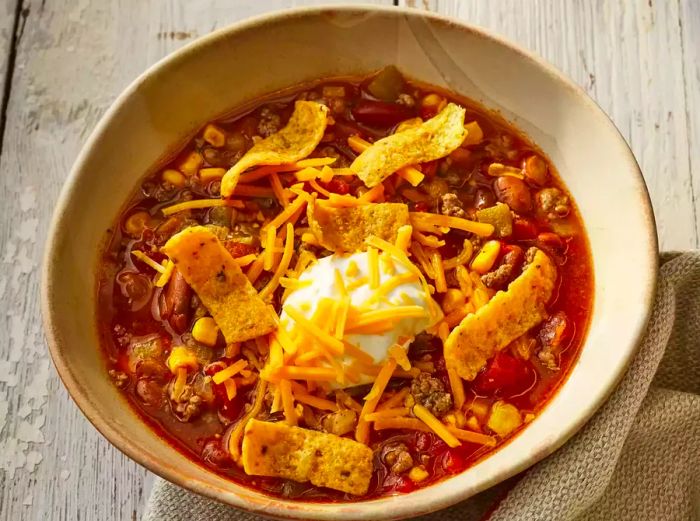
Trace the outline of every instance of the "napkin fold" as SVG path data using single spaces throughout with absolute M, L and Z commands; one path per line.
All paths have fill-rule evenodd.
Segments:
M 562 448 L 524 473 L 453 507 L 415 519 L 423 521 L 474 521 L 482 519 L 493 521 L 578 520 L 655 521 L 700 520 L 700 252 L 663 253 L 656 299 L 645 337 L 625 376 L 609 399 L 586 425 Z M 143 521 L 190 521 L 195 518 L 210 521 L 254 521 L 262 519 L 186 491 L 159 478 L 154 485 Z

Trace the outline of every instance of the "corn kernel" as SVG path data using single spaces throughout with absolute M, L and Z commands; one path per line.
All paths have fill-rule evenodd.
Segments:
M 492 240 L 486 242 L 471 263 L 471 269 L 476 272 L 482 275 L 488 272 L 493 266 L 500 252 L 500 241 Z
M 501 437 L 505 437 L 515 430 L 522 424 L 522 420 L 520 412 L 515 406 L 502 401 L 496 401 L 493 405 L 486 425 L 494 432 Z
M 424 480 L 429 477 L 429 473 L 425 469 L 424 467 L 420 466 L 414 466 L 409 472 L 408 477 L 414 482 L 420 482 Z
M 471 416 L 466 420 L 465 425 L 468 429 L 477 432 L 481 432 L 481 426 L 478 419 L 474 416 Z
M 195 151 L 192 151 L 182 160 L 178 166 L 178 169 L 184 174 L 190 176 L 196 174 L 203 161 L 203 158 L 201 154 Z
M 479 420 L 483 421 L 488 413 L 489 411 L 489 405 L 481 400 L 474 400 L 469 407 L 470 410 Z
M 476 120 L 465 124 L 465 130 L 467 130 L 467 135 L 464 140 L 462 144 L 465 145 L 474 145 L 480 143 L 483 139 L 484 136 L 483 131 Z
M 197 320 L 194 325 L 192 331 L 192 336 L 196 341 L 211 347 L 215 345 L 218 337 L 219 329 L 212 317 L 204 317 Z
M 443 97 L 434 93 L 432 93 L 425 96 L 421 101 L 422 107 L 432 109 L 439 111 L 440 105 L 445 101 Z
M 444 313 L 448 314 L 462 306 L 466 303 L 466 299 L 463 293 L 459 290 L 455 288 L 448 288 L 443 299 L 442 306 Z
M 219 180 L 223 177 L 227 170 L 223 168 L 213 168 L 203 168 L 199 170 L 199 176 L 200 180 L 204 183 L 208 183 L 215 180 Z
M 177 187 L 181 187 L 185 186 L 186 182 L 186 178 L 182 173 L 177 170 L 171 169 L 167 169 L 162 172 L 161 177 L 162 181 L 166 182 L 172 185 Z
M 150 215 L 144 211 L 137 211 L 127 218 L 125 222 L 124 227 L 126 233 L 133 237 L 140 237 L 147 224 L 150 219 Z
M 215 147 L 221 147 L 225 144 L 226 138 L 224 131 L 218 127 L 212 124 L 208 124 L 205 128 L 203 132 L 203 139 L 210 144 Z
M 182 346 L 173 347 L 167 360 L 167 365 L 173 374 L 176 374 L 179 368 L 189 368 L 196 370 L 199 365 L 195 354 L 186 347 Z

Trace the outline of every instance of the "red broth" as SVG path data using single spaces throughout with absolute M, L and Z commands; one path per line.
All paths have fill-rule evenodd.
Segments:
M 487 410 L 498 399 L 516 405 L 525 420 L 521 430 L 546 404 L 566 378 L 582 347 L 591 313 L 593 285 L 592 265 L 584 226 L 573 201 L 551 163 L 529 140 L 497 115 L 457 95 L 430 86 L 404 82 L 398 103 L 379 100 L 371 77 L 315 83 L 266 98 L 244 112 L 238 111 L 213 123 L 224 133 L 225 145 L 214 147 L 198 133 L 164 166 L 144 179 L 109 233 L 109 238 L 101 261 L 98 324 L 110 374 L 140 416 L 169 443 L 191 459 L 236 482 L 276 496 L 307 501 L 357 501 L 357 496 L 277 478 L 249 476 L 229 457 L 225 438 L 254 395 L 255 383 L 240 385 L 236 398 L 228 400 L 222 385 L 209 385 L 207 402 L 176 407 L 167 396 L 172 377 L 165 364 L 172 345 L 191 344 L 208 363 L 201 367 L 200 382 L 244 353 L 227 353 L 221 336 L 214 347 L 201 346 L 192 340 L 191 328 L 202 307 L 186 284 L 178 290 L 173 278 L 164 288 L 155 287 L 156 271 L 132 255 L 131 250 L 144 250 L 157 263 L 167 258 L 158 250 L 173 233 L 190 224 L 228 224 L 241 240 L 228 240 L 226 246 L 235 258 L 261 251 L 254 225 L 280 211 L 266 177 L 250 185 L 256 197 L 245 198 L 245 208 L 192 210 L 164 218 L 159 210 L 180 201 L 218 197 L 220 181 L 201 182 L 201 168 L 230 168 L 258 138 L 280 129 L 290 116 L 295 98 L 326 103 L 334 120 L 312 157 L 337 157 L 334 167 L 347 167 L 356 155 L 347 140 L 355 134 L 371 142 L 391 133 L 397 124 L 409 118 L 431 118 L 448 99 L 467 108 L 466 122 L 477 121 L 484 138 L 438 161 L 419 165 L 426 178 L 416 189 L 394 176 L 385 181 L 386 201 L 405 202 L 411 211 L 440 213 L 444 193 L 455 193 L 466 217 L 473 220 L 476 210 L 503 201 L 517 207 L 512 236 L 502 239 L 498 265 L 507 253 L 538 246 L 555 260 L 559 270 L 558 288 L 547 309 L 550 315 L 547 325 L 535 327 L 530 337 L 531 356 L 524 361 L 513 346 L 495 356 L 473 382 L 464 382 L 468 401 L 464 416 L 474 418 L 471 425 L 489 434 L 477 411 Z M 467 443 L 452 449 L 432 432 L 391 430 L 371 431 L 370 445 L 375 451 L 373 476 L 366 499 L 414 490 L 460 472 L 492 453 L 516 433 L 499 440 L 496 448 Z M 413 362 L 427 362 L 432 376 L 449 388 L 440 339 L 423 337 L 413 342 L 408 353 Z M 411 480 L 407 472 L 392 472 L 386 458 L 388 449 L 401 443 L 429 476 L 421 481 Z M 535 178 L 506 177 L 505 190 L 498 189 L 499 178 L 488 174 L 488 165 L 497 162 L 525 173 L 529 163 Z M 323 187 L 332 193 L 357 195 L 365 189 L 357 178 L 335 177 Z M 443 258 L 456 256 L 468 234 L 450 231 L 440 252 Z M 549 188 L 562 205 L 541 205 L 541 192 Z M 537 354 L 548 341 L 558 343 L 553 358 Z M 193 169 L 183 163 L 194 150 L 202 162 Z M 349 391 L 360 404 L 368 386 Z M 271 277 L 265 271 L 254 285 L 259 290 Z M 177 292 L 180 316 L 167 303 Z M 407 385 L 406 380 L 392 379 L 389 389 Z M 164 182 L 164 171 L 168 169 L 181 173 Z M 271 421 L 281 420 L 278 412 L 267 417 Z M 242 351 L 255 346 L 243 344 Z

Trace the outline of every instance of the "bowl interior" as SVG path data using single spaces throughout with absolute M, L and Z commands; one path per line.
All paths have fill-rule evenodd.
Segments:
M 125 453 L 167 479 L 230 504 L 275 516 L 311 519 L 393 519 L 436 510 L 459 501 L 518 472 L 555 450 L 589 418 L 620 378 L 636 346 L 648 318 L 655 282 L 657 249 L 653 217 L 646 190 L 632 154 L 610 121 L 582 91 L 537 59 L 492 36 L 451 21 L 410 10 L 375 8 L 337 8 L 329 9 L 302 9 L 255 19 L 207 36 L 161 62 L 133 83 L 103 118 L 79 157 L 58 203 L 46 255 L 44 287 L 44 317 L 53 357 L 60 374 L 79 406 L 96 427 Z M 414 78 L 456 91 L 502 113 L 544 150 L 554 163 L 580 208 L 592 249 L 595 279 L 594 314 L 582 353 L 564 387 L 526 430 L 496 453 L 460 475 L 408 495 L 342 505 L 298 503 L 273 499 L 231 483 L 190 461 L 162 440 L 136 416 L 107 377 L 95 327 L 84 327 L 95 317 L 95 277 L 93 271 L 104 235 L 141 177 L 172 147 L 209 120 L 264 93 L 321 77 L 365 73 L 392 63 Z

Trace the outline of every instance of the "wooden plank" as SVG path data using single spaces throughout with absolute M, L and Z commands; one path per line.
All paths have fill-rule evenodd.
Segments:
M 2 150 L 2 136 L 5 118 L 6 102 L 9 92 L 9 83 L 10 79 L 8 75 L 14 41 L 16 19 L 20 18 L 17 8 L 19 0 L 0 0 L 0 154 Z
M 700 44 L 697 39 L 700 32 L 700 3 L 696 0 L 680 0 L 679 27 L 681 35 L 681 40 L 684 75 L 684 84 L 689 152 L 688 156 L 695 206 L 696 239 L 695 248 L 700 248 L 700 118 L 697 114 L 700 114 Z
M 679 2 L 639 0 L 620 2 L 616 0 L 598 0 L 594 2 L 562 2 L 558 0 L 536 0 L 525 2 L 518 0 L 484 0 L 464 2 L 453 0 L 400 0 L 406 5 L 428 9 L 482 26 L 507 37 L 544 57 L 582 86 L 610 116 L 630 144 L 640 164 L 650 191 L 655 212 L 661 249 L 685 249 L 699 245 L 697 210 L 699 184 L 697 130 L 698 88 L 698 3 L 693 0 L 682 0 L 684 14 L 679 13 Z M 695 158 L 692 172 L 688 157 Z M 683 42 L 681 36 L 679 20 L 683 22 Z M 690 142 L 688 130 L 695 133 Z
M 62 183 L 84 140 L 114 97 L 147 66 L 197 36 L 241 18 L 267 11 L 310 2 L 274 1 L 262 2 L 206 0 L 119 1 L 23 0 L 27 24 L 18 42 L 12 87 L 7 108 L 7 122 L 3 153 L 0 159 L 0 193 L 4 194 L 0 211 L 0 326 L 7 340 L 0 342 L 0 474 L 0 510 L 2 519 L 33 521 L 48 518 L 66 520 L 140 519 L 148 492 L 150 475 L 111 446 L 85 420 L 69 398 L 49 362 L 42 331 L 38 300 L 40 259 L 50 215 Z M 0 0 L 0 27 L 5 28 L 7 21 L 3 15 L 15 0 Z M 6 46 L 4 32 L 0 47 Z

